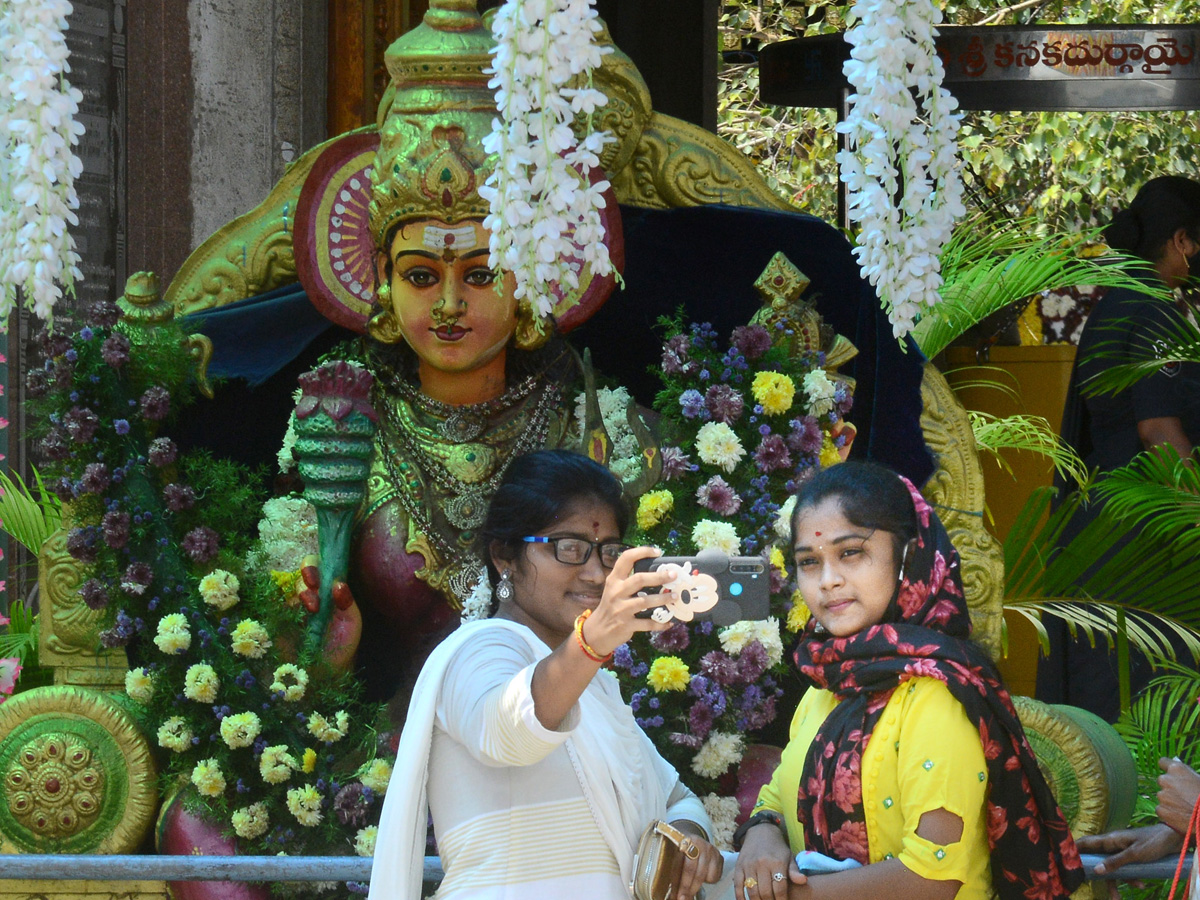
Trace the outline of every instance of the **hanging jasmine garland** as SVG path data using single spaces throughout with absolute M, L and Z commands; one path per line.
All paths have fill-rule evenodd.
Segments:
M 922 308 L 937 305 L 941 283 L 939 256 L 950 235 L 955 218 L 963 214 L 962 185 L 954 167 L 959 116 L 955 115 L 956 101 L 942 86 L 945 71 L 934 49 L 935 26 L 941 21 L 941 10 L 930 0 L 858 0 L 852 10 L 858 21 L 845 33 L 852 50 L 843 70 L 854 90 L 848 117 L 838 128 L 848 138 L 848 149 L 838 154 L 841 179 L 849 189 L 848 214 L 861 228 L 854 252 L 864 275 L 876 288 L 898 339 L 911 331 Z
M 0 8 L 0 274 L 0 323 L 5 322 L 13 307 L 17 290 L 23 290 L 28 305 L 40 319 L 50 321 L 55 303 L 81 279 L 80 259 L 67 226 L 79 225 L 74 211 L 80 205 L 73 185 L 83 166 L 72 150 L 85 130 L 75 119 L 82 94 L 66 81 L 68 49 L 63 35 L 72 6 L 67 0 L 7 0 Z
M 592 38 L 602 28 L 589 0 L 508 0 L 497 12 L 492 27 L 496 41 L 489 85 L 495 89 L 499 117 L 483 146 L 500 159 L 494 173 L 478 193 L 490 202 L 491 213 L 483 223 L 491 232 L 491 266 L 515 273 L 517 299 L 529 303 L 539 315 L 549 315 L 555 303 L 551 285 L 577 289 L 582 263 L 590 263 L 594 276 L 610 274 L 611 268 L 600 217 L 606 181 L 589 184 L 588 173 L 599 166 L 599 151 L 613 139 L 607 132 L 591 132 L 579 143 L 571 127 L 577 114 L 588 116 L 608 102 L 605 94 L 591 87 L 589 74 L 612 49 L 599 47 Z M 580 87 L 565 87 L 574 80 Z

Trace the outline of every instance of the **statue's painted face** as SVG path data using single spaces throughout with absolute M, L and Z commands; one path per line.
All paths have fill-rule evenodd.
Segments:
M 473 372 L 502 356 L 516 326 L 516 304 L 512 275 L 506 275 L 502 291 L 496 288 L 497 273 L 488 266 L 489 233 L 477 219 L 450 225 L 439 220 L 422 220 L 404 224 L 395 234 L 388 252 L 392 309 L 403 337 L 419 358 L 421 367 L 447 373 Z M 386 265 L 380 257 L 381 279 L 387 276 Z

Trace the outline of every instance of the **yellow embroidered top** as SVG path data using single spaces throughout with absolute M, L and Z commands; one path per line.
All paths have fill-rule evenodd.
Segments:
M 947 687 L 937 679 L 922 676 L 900 685 L 889 701 L 863 753 L 861 781 L 871 864 L 897 856 L 909 870 L 928 879 L 962 881 L 956 900 L 983 900 L 993 897 L 986 827 L 986 765 L 979 734 Z M 771 781 L 762 788 L 754 810 L 772 810 L 784 816 L 790 846 L 797 851 L 804 847 L 803 831 L 797 820 L 796 802 L 806 754 L 820 725 L 840 701 L 829 691 L 810 689 L 801 700 L 791 724 L 789 741 Z M 922 813 L 942 808 L 963 818 L 963 835 L 958 843 L 938 846 L 916 835 Z

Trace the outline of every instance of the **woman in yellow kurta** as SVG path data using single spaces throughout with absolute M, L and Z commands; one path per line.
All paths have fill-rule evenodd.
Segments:
M 1038 769 L 1008 695 L 986 654 L 967 639 L 970 627 L 954 548 L 932 509 L 911 484 L 886 469 L 867 463 L 846 463 L 824 471 L 801 487 L 791 525 L 799 589 L 812 615 L 793 654 L 802 678 L 812 686 L 798 707 L 781 763 L 736 839 L 742 843 L 735 873 L 735 891 L 751 900 L 886 897 L 890 900 L 1051 900 L 1069 895 L 1084 877 L 1069 830 Z

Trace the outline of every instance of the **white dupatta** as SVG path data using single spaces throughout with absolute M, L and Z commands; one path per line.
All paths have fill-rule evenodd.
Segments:
M 641 831 L 654 819 L 666 817 L 666 796 L 659 775 L 665 764 L 642 733 L 617 692 L 614 676 L 602 670 L 579 698 L 580 724 L 564 745 L 602 836 L 618 861 L 624 884 L 631 880 L 633 858 Z M 463 624 L 434 650 L 425 664 L 415 686 L 398 749 L 397 762 L 386 792 L 376 844 L 368 900 L 420 900 L 427 829 L 427 783 L 433 727 L 444 677 L 457 651 L 482 629 L 502 628 L 512 633 L 513 640 L 526 643 L 533 663 L 552 652 L 529 628 L 506 620 L 491 619 Z

